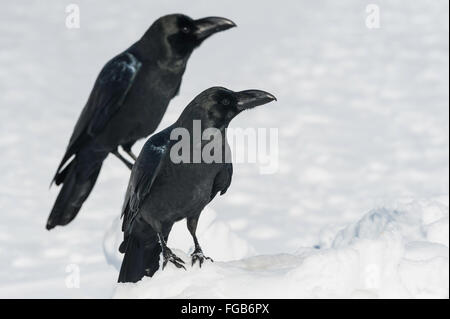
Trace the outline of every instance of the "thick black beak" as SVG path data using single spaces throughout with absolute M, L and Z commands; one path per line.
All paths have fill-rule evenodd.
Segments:
M 226 30 L 236 26 L 234 22 L 228 19 L 220 17 L 209 17 L 200 19 L 194 21 L 197 28 L 195 32 L 195 35 L 199 41 L 203 41 L 210 36 L 215 33 Z
M 261 105 L 266 104 L 272 101 L 277 100 L 276 97 L 269 93 L 261 90 L 246 90 L 244 91 L 236 92 L 237 102 L 237 107 L 239 111 L 252 108 Z

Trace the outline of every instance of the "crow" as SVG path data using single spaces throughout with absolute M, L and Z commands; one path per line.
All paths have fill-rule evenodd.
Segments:
M 126 50 L 109 61 L 103 68 L 97 78 L 87 102 L 76 124 L 65 153 L 51 184 L 63 185 L 48 219 L 46 227 L 48 231 L 58 225 L 66 225 L 74 219 L 93 188 L 99 174 L 103 162 L 109 153 L 114 154 L 131 169 L 132 164 L 117 151 L 119 146 L 135 160 L 131 148 L 136 141 L 149 135 L 155 131 L 161 120 L 171 99 L 178 93 L 187 62 L 192 52 L 207 38 L 213 34 L 237 26 L 230 20 L 219 17 L 209 17 L 196 20 L 181 14 L 173 14 L 164 16 L 155 21 L 140 39 Z
M 121 267 L 118 282 L 137 282 L 145 276 L 152 276 L 159 268 L 160 253 L 163 258 L 162 269 L 169 261 L 179 268 L 184 268 L 184 261 L 175 255 L 166 245 L 171 228 L 176 221 L 186 219 L 188 229 L 193 238 L 195 248 L 191 256 L 193 266 L 197 260 L 200 267 L 205 260 L 212 260 L 204 256 L 196 236 L 196 227 L 202 210 L 219 192 L 222 196 L 230 185 L 233 172 L 229 146 L 226 140 L 226 129 L 233 118 L 243 111 L 276 100 L 274 96 L 266 92 L 258 90 L 248 90 L 237 92 L 221 87 L 212 87 L 202 92 L 187 106 L 174 124 L 149 138 L 140 153 L 132 170 L 122 210 L 124 239 L 119 248 L 120 252 L 125 254 Z M 204 135 L 209 130 L 209 136 L 202 140 L 194 139 L 196 126 Z M 203 156 L 195 161 L 195 151 L 201 153 L 217 155 L 213 161 Z M 186 144 L 185 135 L 189 135 L 188 148 L 179 147 Z M 180 129 L 189 134 L 180 134 Z M 183 156 L 182 152 L 187 152 L 187 156 Z M 184 160 L 177 158 L 181 154 Z M 207 146 L 210 151 L 205 153 Z M 216 146 L 211 148 L 211 143 Z

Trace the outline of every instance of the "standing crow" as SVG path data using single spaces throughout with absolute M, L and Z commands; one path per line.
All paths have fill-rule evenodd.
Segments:
M 275 97 L 267 92 L 256 90 L 236 92 L 220 87 L 213 87 L 202 92 L 188 105 L 174 124 L 148 139 L 133 167 L 122 211 L 124 239 L 118 251 L 125 253 L 120 272 L 118 282 L 137 282 L 144 276 L 151 276 L 159 269 L 159 256 L 162 251 L 164 268 L 169 261 L 179 268 L 184 268 L 183 261 L 172 252 L 166 245 L 171 228 L 176 221 L 186 218 L 188 229 L 193 238 L 195 249 L 192 255 L 192 266 L 198 260 L 201 267 L 204 260 L 209 258 L 204 256 L 195 234 L 198 220 L 202 209 L 219 193 L 224 194 L 230 185 L 233 170 L 229 155 L 229 148 L 226 138 L 225 130 L 233 118 L 244 110 L 273 101 Z M 223 142 L 212 151 L 220 154 L 219 160 L 213 162 L 204 158 L 194 161 L 194 153 L 201 154 L 207 146 L 216 141 L 218 135 Z M 187 161 L 177 161 L 179 144 L 183 141 L 174 137 L 180 129 L 189 133 Z M 203 134 L 209 130 L 210 139 L 202 140 L 191 139 L 195 134 L 196 126 Z
M 122 53 L 116 56 L 105 65 L 98 76 L 88 100 L 76 124 L 64 156 L 52 181 L 57 185 L 64 184 L 57 198 L 46 225 L 49 230 L 58 225 L 65 225 L 74 219 L 95 184 L 103 162 L 109 153 L 116 155 L 131 169 L 132 164 L 118 152 L 118 145 L 135 160 L 131 147 L 136 141 L 153 133 L 159 124 L 171 99 L 177 94 L 187 62 L 193 50 L 211 35 L 235 26 L 233 22 L 225 18 L 211 17 L 195 20 L 179 13 L 162 17 L 152 24 L 143 37 Z

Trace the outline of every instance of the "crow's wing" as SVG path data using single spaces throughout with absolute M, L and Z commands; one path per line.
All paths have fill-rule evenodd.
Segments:
M 141 62 L 134 56 L 131 53 L 125 52 L 111 59 L 103 68 L 97 78 L 88 100 L 76 124 L 73 132 L 66 152 L 57 171 L 57 175 L 62 167 L 72 155 L 74 155 L 88 138 L 97 135 L 104 128 L 106 124 L 122 105 L 127 96 L 127 94 L 132 86 L 141 66 Z
M 130 178 L 122 210 L 123 221 L 122 229 L 125 233 L 129 229 L 143 202 L 150 192 L 153 183 L 165 158 L 169 152 L 170 133 L 167 129 L 151 137 L 145 144 L 138 158 L 133 167 Z
M 81 136 L 86 133 L 93 136 L 100 132 L 111 117 L 120 107 L 123 103 L 129 91 L 142 64 L 135 56 L 128 52 L 124 52 L 111 60 L 104 66 L 99 75 L 86 105 L 77 123 L 70 141 L 69 146 L 74 143 Z
M 225 194 L 231 183 L 233 171 L 233 168 L 232 163 L 226 163 L 224 167 L 215 177 L 211 193 L 210 200 L 211 200 L 215 197 L 218 192 L 220 192 L 220 196 L 221 195 Z

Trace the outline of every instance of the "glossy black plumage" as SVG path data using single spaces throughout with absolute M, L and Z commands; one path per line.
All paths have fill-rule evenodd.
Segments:
M 272 101 L 276 98 L 264 91 L 254 90 L 235 92 L 219 87 L 213 87 L 201 93 L 188 105 L 174 124 L 149 138 L 133 167 L 122 211 L 123 219 L 122 229 L 124 233 L 124 240 L 119 250 L 125 254 L 119 277 L 119 282 L 136 282 L 144 276 L 152 276 L 159 267 L 159 262 L 161 251 L 163 256 L 163 268 L 169 261 L 179 268 L 184 268 L 183 262 L 165 245 L 174 222 L 186 218 L 188 229 L 193 237 L 195 248 L 192 258 L 192 264 L 199 260 L 200 266 L 208 257 L 204 256 L 195 234 L 197 224 L 201 211 L 219 193 L 224 194 L 230 186 L 233 172 L 232 164 L 226 154 L 229 150 L 225 130 L 232 119 L 243 110 Z M 176 163 L 171 155 L 172 147 L 178 143 L 180 139 L 171 139 L 171 133 L 180 128 L 186 129 L 193 138 L 194 120 L 200 121 L 202 133 L 209 128 L 216 128 L 222 137 L 221 152 L 221 160 L 217 162 L 208 162 L 202 158 L 199 163 L 187 162 Z M 203 140 L 199 143 L 191 140 L 189 154 L 192 159 L 195 147 L 201 150 L 212 140 Z
M 125 51 L 112 59 L 104 66 L 96 80 L 90 96 L 76 124 L 65 153 L 53 180 L 57 185 L 64 184 L 58 196 L 48 219 L 46 228 L 50 229 L 58 225 L 66 225 L 75 217 L 94 186 L 104 160 L 109 153 L 113 153 L 131 169 L 132 164 L 117 151 L 119 146 L 132 157 L 131 147 L 136 141 L 153 133 L 159 124 L 171 99 L 177 94 L 187 62 L 193 50 L 201 44 L 203 40 L 215 33 L 236 26 L 228 19 L 213 17 L 195 20 L 180 14 L 161 17 L 149 28 L 142 38 Z

